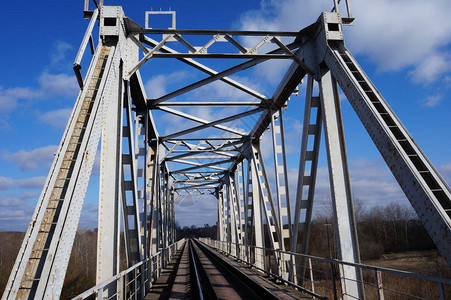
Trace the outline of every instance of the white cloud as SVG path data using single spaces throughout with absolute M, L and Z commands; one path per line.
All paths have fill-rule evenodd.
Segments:
M 23 179 L 14 179 L 7 177 L 0 176 L 0 190 L 6 190 L 14 188 L 20 188 L 29 189 L 42 188 L 43 185 L 45 181 L 46 177 L 41 176 Z
M 39 114 L 39 119 L 45 123 L 51 126 L 58 128 L 65 128 L 69 118 L 72 111 L 72 109 L 70 108 L 62 108 L 64 109 L 60 109 L 47 112 L 40 115 Z
M 50 65 L 54 67 L 54 66 L 58 66 L 66 63 L 68 59 L 67 58 L 67 52 L 73 49 L 73 46 L 66 42 L 62 41 L 58 41 L 54 43 L 53 48 L 51 52 L 51 60 Z
M 437 168 L 441 174 L 450 186 L 451 184 L 451 161 L 450 163 L 443 165 L 442 165 Z
M 8 206 L 6 207 L 18 206 L 22 204 L 23 202 L 17 198 L 6 198 L 0 197 L 0 206 Z
M 39 91 L 24 87 L 16 87 L 7 89 L 3 89 L 0 85 L 0 113 L 7 113 L 13 110 L 17 107 L 19 99 L 30 99 L 41 96 L 40 95 Z
M 58 74 L 53 74 L 45 72 L 41 74 L 38 80 L 39 86 L 38 88 L 24 87 L 16 87 L 4 89 L 0 85 L 0 114 L 5 114 L 10 112 L 17 108 L 20 100 L 41 99 L 45 99 L 56 96 L 76 97 L 78 90 L 77 84 L 75 76 L 70 76 L 62 73 Z
M 437 81 L 442 74 L 449 73 L 451 70 L 451 59 L 449 59 L 449 55 L 440 53 L 436 53 L 425 57 L 425 59 L 421 61 L 415 69 L 409 73 L 414 82 L 428 84 Z
M 217 218 L 217 201 L 215 197 L 206 195 L 204 196 L 189 196 L 177 197 L 175 200 L 175 210 L 177 222 L 182 226 L 189 226 L 193 225 L 202 226 L 206 223 L 212 225 L 216 224 Z
M 383 0 L 381 1 L 358 1 L 353 3 L 353 9 L 357 18 L 354 29 L 349 30 L 351 48 L 357 52 L 369 55 L 378 65 L 382 71 L 398 70 L 408 67 L 413 66 L 416 72 L 421 73 L 424 61 L 442 59 L 446 53 L 441 52 L 442 47 L 450 43 L 451 39 L 449 32 L 451 28 L 451 21 L 449 14 L 451 3 L 445 0 L 427 1 L 415 0 L 411 1 L 395 0 Z M 432 76 L 428 79 L 432 80 L 444 70 L 439 68 L 434 71 L 430 69 L 424 76 Z
M 369 56 L 377 65 L 380 71 L 397 71 L 409 68 L 414 69 L 411 73 L 411 78 L 416 81 L 432 82 L 438 80 L 439 76 L 450 72 L 449 64 L 451 53 L 446 47 L 451 43 L 451 19 L 448 14 L 451 9 L 451 2 L 447 0 L 426 1 L 416 0 L 407 1 L 403 0 L 381 0 L 377 1 L 363 0 L 352 2 L 353 16 L 356 17 L 355 26 L 347 28 L 346 39 L 350 49 L 355 53 Z M 298 30 L 314 22 L 321 12 L 329 10 L 332 5 L 332 1 L 271 0 L 273 1 L 261 1 L 261 8 L 244 14 L 240 20 L 240 29 L 279 30 Z
M 190 76 L 186 71 L 177 71 L 169 74 L 162 74 L 154 76 L 145 83 L 145 87 L 146 93 L 149 98 L 157 98 L 167 94 L 167 87 L 172 83 L 176 83 L 180 82 Z
M 18 196 L 19 199 L 24 200 L 34 199 L 39 197 L 39 193 L 34 192 L 30 192 L 26 191 L 27 192 L 24 192 Z
M 11 178 L 0 176 L 0 190 L 7 190 L 14 186 L 14 180 Z
M 427 107 L 434 107 L 438 105 L 440 105 L 439 104 L 443 98 L 443 95 L 439 94 L 437 94 L 435 95 L 429 96 L 424 99 L 420 101 L 421 104 Z
M 17 182 L 17 186 L 20 188 L 33 189 L 41 189 L 43 186 L 46 179 L 46 177 L 42 176 L 38 176 L 40 177 L 35 177 L 24 179 L 20 179 L 14 180 Z
M 52 162 L 54 154 L 58 147 L 59 146 L 53 145 L 42 147 L 27 151 L 25 150 L 21 150 L 17 152 L 13 153 L 8 152 L 2 155 L 2 159 L 14 162 L 22 170 L 32 170 L 37 168 L 42 165 L 48 166 Z
M 38 80 L 40 86 L 40 90 L 42 94 L 42 97 L 50 95 L 58 95 L 70 97 L 76 97 L 77 93 L 78 93 L 79 89 L 76 79 L 74 75 L 71 76 L 63 73 L 56 74 L 52 74 L 45 72 L 41 74 Z

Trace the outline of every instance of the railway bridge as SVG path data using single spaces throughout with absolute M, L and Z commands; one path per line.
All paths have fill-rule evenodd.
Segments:
M 445 260 L 451 265 L 451 190 L 346 47 L 342 28 L 354 22 L 349 3 L 335 0 L 331 11 L 321 13 L 316 22 L 296 32 L 284 31 L 189 30 L 176 28 L 175 11 L 146 11 L 146 24 L 142 26 L 127 17 L 121 7 L 85 2 L 84 14 L 89 23 L 73 65 L 80 91 L 34 213 L 2 299 L 59 299 L 89 180 L 98 148 L 101 156 L 98 206 L 97 285 L 76 298 L 83 299 L 93 295 L 100 299 L 142 299 L 155 296 L 162 280 L 173 288 L 166 295 L 200 298 L 223 298 L 234 293 L 240 297 L 345 299 L 384 298 L 388 292 L 408 296 L 390 285 L 394 275 L 417 280 L 443 300 L 450 292 L 451 280 L 368 266 L 360 263 L 357 235 L 338 87 L 340 87 Z M 337 260 L 308 256 L 321 135 L 325 141 L 333 208 Z M 175 203 L 178 198 L 208 196 L 217 203 L 217 240 L 176 241 Z M 305 86 L 304 112 L 297 183 L 296 189 L 290 191 L 284 129 L 284 111 L 291 108 L 288 102 L 301 84 Z M 155 98 L 147 97 L 142 78 L 143 69 L 154 62 L 160 62 L 159 71 L 174 63 L 187 65 L 205 75 L 202 79 Z M 270 97 L 238 75 L 267 61 L 290 63 Z M 152 18 L 165 13 L 172 19 L 171 27 L 166 29 L 151 28 Z M 223 91 L 224 101 L 213 101 L 208 98 L 220 84 L 228 89 Z M 92 54 L 90 66 L 83 70 L 81 61 L 89 55 L 88 47 Z M 261 146 L 263 134 L 269 135 L 271 143 Z M 121 259 L 126 259 L 127 269 L 120 269 Z M 125 245 L 125 258 L 121 257 L 120 245 Z M 272 154 L 269 159 L 261 152 L 263 148 Z M 225 295 L 216 288 L 223 283 Z

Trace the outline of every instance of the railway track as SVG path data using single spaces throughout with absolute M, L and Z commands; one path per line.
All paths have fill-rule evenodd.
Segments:
M 193 299 L 280 299 L 279 297 L 227 262 L 221 257 L 197 241 L 190 239 L 188 243 L 191 267 L 190 270 L 191 293 Z
M 157 281 L 147 296 L 145 300 L 166 299 L 284 299 L 291 299 L 312 298 L 283 284 L 277 283 L 266 278 L 259 273 L 223 255 L 216 252 L 198 241 L 190 238 L 185 244 L 183 249 L 176 260 L 173 270 L 167 270 L 171 275 L 165 277 L 166 279 Z

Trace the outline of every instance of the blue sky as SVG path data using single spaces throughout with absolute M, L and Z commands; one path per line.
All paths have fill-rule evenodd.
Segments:
M 0 5 L 1 12 L 2 46 L 0 50 L 0 208 L 0 230 L 26 230 L 53 157 L 78 92 L 77 83 L 72 71 L 72 63 L 88 22 L 82 18 L 82 1 L 68 1 L 62 5 L 60 1 L 31 2 L 3 1 Z M 346 44 L 420 146 L 449 184 L 451 180 L 450 134 L 451 90 L 451 3 L 447 1 L 392 0 L 370 1 L 359 0 L 351 3 L 356 22 L 354 26 L 345 29 Z M 127 16 L 144 26 L 144 10 L 170 9 L 177 11 L 177 29 L 189 29 L 298 30 L 314 22 L 322 11 L 330 9 L 333 1 L 274 0 L 270 1 L 146 1 L 106 1 L 106 5 L 122 5 Z M 385 204 L 394 201 L 408 203 L 348 103 L 343 101 L 344 124 L 354 195 L 368 207 Z M 285 115 L 288 143 L 290 186 L 295 186 L 304 94 L 302 85 L 299 97 L 292 97 Z M 178 69 L 176 64 L 163 71 L 157 62 L 153 70 L 143 80 L 150 95 L 175 89 L 169 82 L 182 84 L 193 80 L 187 68 Z M 177 218 L 181 225 L 216 223 L 216 202 L 206 199 L 193 199 L 193 205 L 177 207 Z M 283 65 L 266 64 L 238 76 L 244 81 L 265 92 L 276 85 L 283 73 Z M 94 169 L 80 224 L 82 228 L 95 228 L 98 174 Z M 322 211 L 328 198 L 327 164 L 323 150 L 321 157 L 317 189 L 317 211 Z M 271 143 L 265 135 L 262 143 Z

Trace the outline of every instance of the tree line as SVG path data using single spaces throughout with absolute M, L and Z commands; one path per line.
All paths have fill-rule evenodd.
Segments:
M 365 210 L 358 200 L 355 208 L 360 251 L 362 260 L 377 259 L 381 258 L 383 254 L 410 251 L 419 251 L 437 249 L 411 207 L 396 204 L 390 204 Z M 62 299 L 71 298 L 95 285 L 97 230 L 79 230 L 76 236 L 63 289 Z M 315 217 L 312 223 L 309 254 L 317 256 L 337 258 L 334 236 L 334 229 L 331 211 L 326 211 Z M 17 232 L 0 232 L 0 270 L 0 291 L 4 290 L 25 233 Z M 177 239 L 188 237 L 208 237 L 216 240 L 217 225 L 204 224 L 204 226 L 177 226 Z M 125 262 L 120 264 L 125 268 Z

